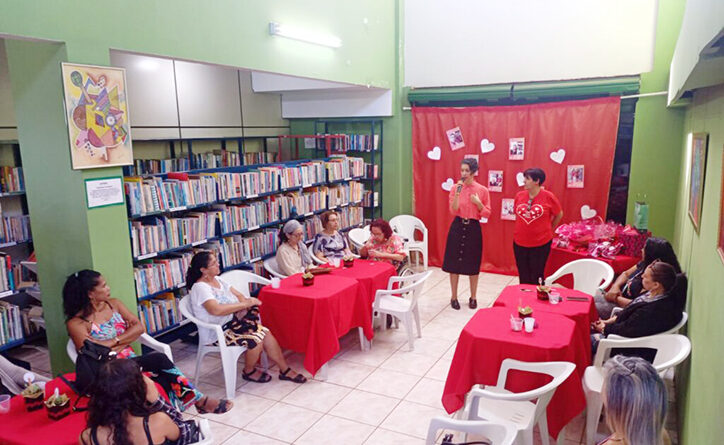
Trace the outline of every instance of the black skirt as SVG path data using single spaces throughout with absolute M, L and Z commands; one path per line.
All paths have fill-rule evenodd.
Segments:
M 480 269 L 483 244 L 482 233 L 479 221 L 472 219 L 465 219 L 456 216 L 451 225 L 448 234 L 442 270 L 446 272 L 455 274 L 468 275 L 476 275 L 480 273 Z

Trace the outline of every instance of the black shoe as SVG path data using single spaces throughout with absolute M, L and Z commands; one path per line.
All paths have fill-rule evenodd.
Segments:
M 391 327 L 393 323 L 393 317 L 389 314 L 387 314 L 386 317 L 386 326 L 388 329 L 391 328 Z
M 457 299 L 451 299 L 451 307 L 456 310 L 460 310 L 460 305 Z
M 469 299 L 469 303 L 468 301 L 469 307 L 471 309 L 476 309 L 477 307 L 477 300 L 475 299 Z

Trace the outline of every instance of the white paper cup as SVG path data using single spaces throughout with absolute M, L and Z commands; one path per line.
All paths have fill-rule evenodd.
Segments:
M 340 266 L 341 260 L 340 258 L 336 258 L 336 257 L 331 259 L 332 265 L 336 268 Z
M 8 412 L 10 408 L 11 399 L 11 395 L 0 395 L 0 414 L 3 414 Z
M 529 332 L 527 333 L 533 332 L 534 327 L 535 323 L 535 319 L 532 317 L 528 317 L 523 320 L 524 322 L 525 332 Z
M 559 292 L 557 292 L 553 291 L 549 293 L 549 300 L 551 304 L 557 304 L 562 301 L 561 300 L 562 298 Z
M 276 277 L 272 277 L 271 280 L 271 285 L 273 289 L 278 289 L 280 286 L 280 278 Z
M 511 318 L 510 322 L 511 324 L 511 329 L 514 331 L 521 331 L 523 327 L 523 319 L 519 318 Z

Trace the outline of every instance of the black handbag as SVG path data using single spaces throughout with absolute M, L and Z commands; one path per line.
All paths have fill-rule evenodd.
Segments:
M 443 438 L 441 444 L 442 445 L 492 445 L 491 442 L 490 442 L 486 440 L 469 442 L 457 442 L 459 443 L 452 442 L 453 438 L 453 434 L 446 434 Z
M 76 378 L 73 390 L 79 395 L 88 395 L 91 386 L 94 382 L 103 363 L 116 359 L 116 352 L 110 348 L 86 339 L 83 344 L 76 360 Z

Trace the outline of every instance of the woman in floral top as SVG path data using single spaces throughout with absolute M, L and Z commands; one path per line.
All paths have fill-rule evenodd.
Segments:
M 384 261 L 389 263 L 396 267 L 399 272 L 405 264 L 407 257 L 402 240 L 398 236 L 394 234 L 388 222 L 383 219 L 376 219 L 370 225 L 371 237 L 360 250 L 360 257 L 367 258 L 377 261 Z

